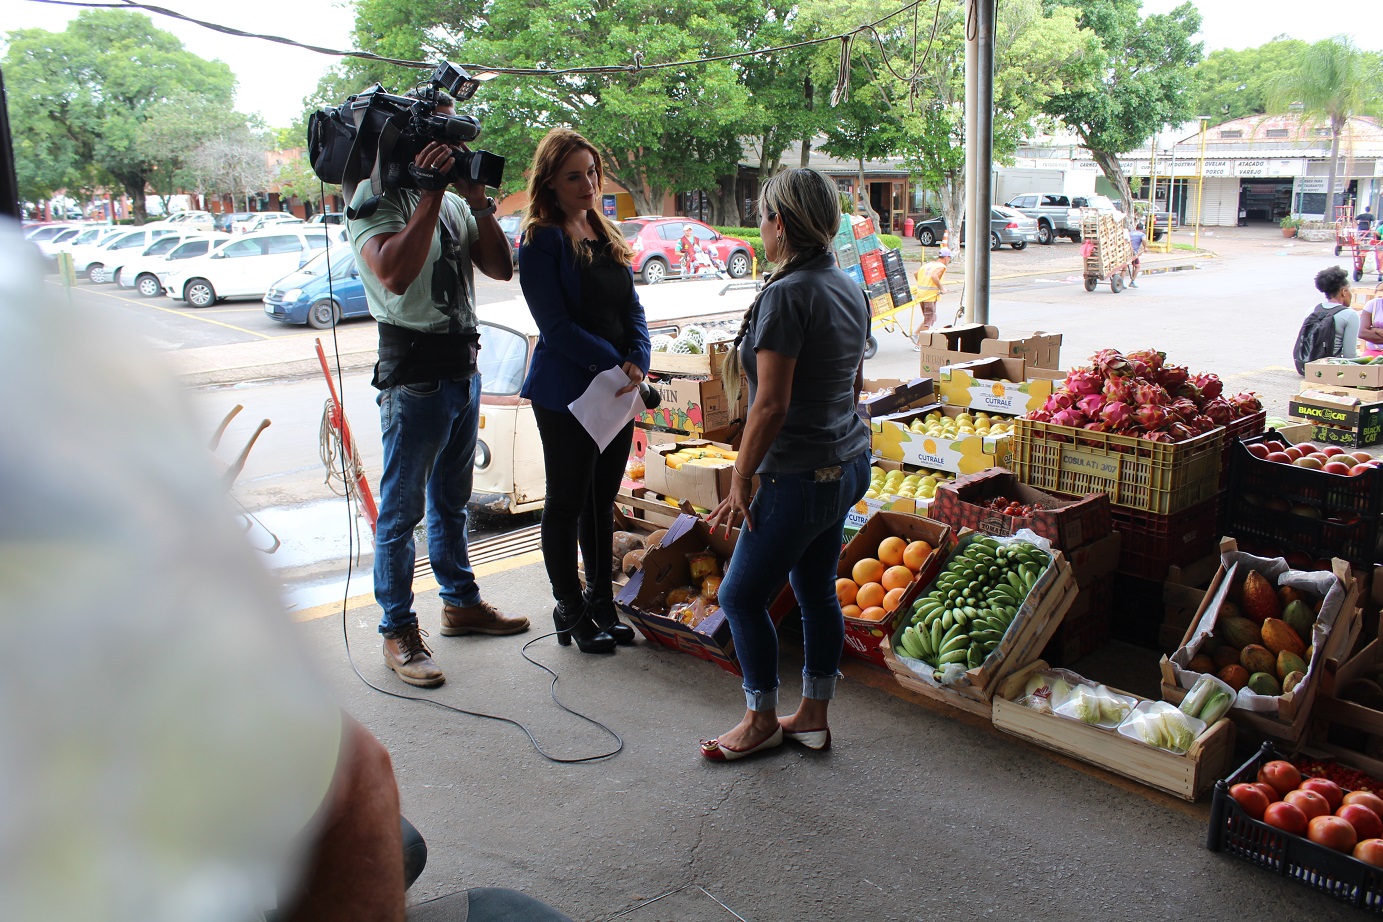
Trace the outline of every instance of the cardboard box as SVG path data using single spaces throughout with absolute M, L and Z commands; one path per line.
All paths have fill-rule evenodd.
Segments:
M 725 355 L 732 346 L 732 341 L 727 340 L 708 343 L 705 352 L 700 354 L 687 354 L 653 351 L 650 356 L 650 372 L 654 374 L 682 376 L 719 377 Z
M 938 389 L 942 403 L 953 406 L 973 408 L 989 412 L 1020 416 L 1041 408 L 1053 392 L 1054 382 L 1051 377 L 1039 376 L 1029 379 L 1025 361 L 1020 358 L 988 358 L 942 367 L 938 381 Z
M 1078 587 L 1083 588 L 1090 585 L 1096 580 L 1112 576 L 1118 568 L 1122 541 L 1120 532 L 1113 531 L 1103 538 L 1068 551 L 1063 551 L 1071 565 L 1073 577 Z
M 864 557 L 877 557 L 878 546 L 888 536 L 898 536 L 910 542 L 918 540 L 926 541 L 934 549 L 895 609 L 881 622 L 845 617 L 845 653 L 881 668 L 886 668 L 880 648 L 881 639 L 891 634 L 901 613 L 906 612 L 922 587 L 929 584 L 935 577 L 948 550 L 952 531 L 950 526 L 919 516 L 881 510 L 870 517 L 851 540 L 842 553 L 837 570 L 838 578 L 849 577 L 855 564 Z
M 960 478 L 955 482 L 938 486 L 932 512 L 937 518 L 955 528 L 968 527 L 980 533 L 1004 537 L 1026 528 L 1051 541 L 1056 548 L 1065 552 L 1107 537 L 1112 529 L 1109 499 L 1105 493 L 1092 493 L 1081 499 L 1058 498 L 1020 483 L 1013 473 L 999 466 Z M 997 496 L 1043 507 L 1030 516 L 1011 516 L 984 506 L 984 501 Z
M 664 496 L 686 501 L 694 506 L 712 509 L 729 493 L 733 476 L 733 461 L 728 459 L 705 459 L 695 464 L 685 463 L 675 469 L 666 463 L 665 457 L 680 449 L 711 445 L 727 450 L 732 450 L 729 445 L 694 439 L 654 445 L 649 445 L 645 457 L 645 487 Z
M 863 393 L 874 395 L 866 398 L 862 396 L 858 405 L 858 413 L 865 418 L 887 415 L 917 406 L 930 406 L 935 404 L 933 382 L 931 378 L 922 377 L 904 381 L 897 379 L 865 379 Z
M 1315 388 L 1321 386 L 1347 388 L 1378 389 L 1383 387 L 1383 364 L 1359 364 L 1347 359 L 1324 359 L 1306 363 L 1304 378 L 1306 386 Z
M 885 512 L 915 516 L 926 516 L 933 501 L 920 497 L 887 496 L 889 497 L 861 498 L 847 513 L 843 529 L 846 540 L 851 539 L 869 520 L 875 513 Z
M 1229 771 L 1234 754 L 1234 724 L 1223 718 L 1204 730 L 1185 754 L 1179 755 L 1143 744 L 1122 734 L 1019 704 L 1029 673 L 1047 668 L 1047 663 L 1039 660 L 1014 673 L 1004 680 L 993 703 L 993 722 L 996 728 L 1034 743 L 1166 792 L 1188 801 L 1194 801 Z M 1119 694 L 1140 697 L 1113 688 Z
M 1313 423 L 1315 439 L 1333 444 L 1361 447 L 1383 442 L 1383 394 L 1373 391 L 1331 387 L 1305 389 L 1290 401 L 1288 411 L 1290 416 Z
M 707 431 L 726 428 L 738 419 L 743 419 L 747 413 L 748 397 L 748 382 L 741 379 L 740 398 L 736 405 L 730 406 L 722 379 L 664 378 L 647 382 L 659 393 L 661 402 L 658 408 L 644 411 L 635 417 L 636 425 L 665 430 L 678 435 L 704 435 Z
M 968 435 L 952 440 L 937 439 L 912 431 L 908 424 L 935 409 L 955 418 L 964 409 L 935 406 L 912 409 L 870 420 L 872 449 L 874 456 L 911 465 L 956 473 L 967 474 L 1006 464 L 1010 453 L 1010 438 L 1008 434 L 993 436 Z
M 919 340 L 921 374 L 936 376 L 942 367 L 989 357 L 1022 357 L 1029 366 L 1046 369 L 1060 368 L 1059 356 L 1062 335 L 1041 332 L 1015 335 L 1001 338 L 998 327 L 978 324 L 955 326 L 924 332 Z

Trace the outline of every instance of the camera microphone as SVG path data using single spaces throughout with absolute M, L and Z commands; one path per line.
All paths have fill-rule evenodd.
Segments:
M 638 392 L 646 409 L 651 410 L 655 409 L 661 404 L 661 398 L 659 393 L 645 381 L 639 383 Z

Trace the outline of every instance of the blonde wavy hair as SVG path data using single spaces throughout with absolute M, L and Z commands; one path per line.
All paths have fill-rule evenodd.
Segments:
M 589 151 L 594 161 L 597 175 L 597 188 L 604 188 L 604 171 L 600 154 L 590 142 L 573 130 L 559 127 L 551 130 L 539 143 L 530 167 L 527 191 L 529 203 L 521 226 L 525 242 L 532 227 L 562 226 L 565 216 L 558 204 L 556 194 L 550 185 L 562 165 L 571 154 L 581 150 Z M 614 259 L 626 267 L 633 264 L 633 252 L 616 224 L 595 209 L 587 209 L 586 220 L 597 237 L 606 242 Z M 570 242 L 578 261 L 588 260 L 591 254 L 574 238 Z

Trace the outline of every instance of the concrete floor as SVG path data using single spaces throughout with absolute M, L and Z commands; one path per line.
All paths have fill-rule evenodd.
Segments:
M 1302 886 L 1205 848 L 1208 811 L 1031 747 L 973 718 L 931 705 L 900 690 L 888 675 L 850 661 L 832 714 L 835 748 L 818 754 L 793 746 L 734 764 L 710 764 L 699 757 L 696 741 L 729 728 L 743 711 L 739 679 L 708 663 L 639 641 L 611 656 L 586 656 L 546 638 L 534 642 L 529 654 L 562 675 L 558 690 L 563 702 L 610 726 L 624 741 L 623 751 L 608 760 L 572 765 L 550 763 L 512 726 L 383 695 L 363 685 L 347 663 L 340 606 L 313 611 L 300 629 L 345 708 L 372 729 L 393 754 L 405 812 L 429 841 L 429 865 L 409 895 L 415 903 L 474 885 L 520 888 L 580 920 L 864 920 L 1060 918 L 1074 920 L 1217 918 L 1354 918 L 1354 911 Z M 574 758 L 610 750 L 613 738 L 551 703 L 548 674 L 522 660 L 520 647 L 552 624 L 543 566 L 520 559 L 481 572 L 482 590 L 500 608 L 534 618 L 535 631 L 517 638 L 441 638 L 436 631 L 440 605 L 435 590 L 420 592 L 417 605 L 449 682 L 421 697 L 524 722 L 555 757 Z M 354 599 L 344 618 L 356 665 L 365 677 L 392 692 L 410 692 L 381 663 L 373 600 Z M 800 686 L 800 640 L 787 628 L 783 653 L 784 709 L 793 709 Z

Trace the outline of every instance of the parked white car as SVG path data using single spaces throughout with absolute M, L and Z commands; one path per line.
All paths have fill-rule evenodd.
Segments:
M 254 214 L 245 220 L 233 222 L 231 229 L 233 233 L 252 233 L 270 228 L 279 224 L 300 224 L 305 223 L 302 219 L 286 212 L 264 212 Z
M 46 239 L 36 241 L 37 247 L 46 258 L 53 258 L 61 245 L 73 240 L 83 231 L 78 225 L 59 229 L 55 234 L 46 235 Z
M 186 230 L 199 230 L 209 232 L 214 229 L 214 217 L 211 213 L 203 211 L 184 211 L 175 213 L 164 219 L 145 225 L 147 227 L 163 227 L 181 231 Z
M 209 307 L 222 298 L 262 298 L 274 282 L 296 270 L 329 244 L 344 241 L 345 228 L 332 228 L 324 234 L 321 228 L 309 228 L 300 222 L 300 226 L 288 226 L 235 237 L 217 247 L 206 256 L 183 261 L 159 276 L 168 297 L 187 301 L 191 307 Z
M 112 259 L 121 260 L 130 254 L 120 253 L 121 249 L 139 252 L 155 239 L 175 233 L 170 229 L 134 229 L 126 227 L 121 229 L 125 232 L 111 235 L 95 245 L 73 246 L 70 250 L 76 275 L 86 275 L 92 283 L 105 282 L 105 267 Z
M 209 233 L 196 230 L 185 230 L 158 239 L 136 255 L 131 255 L 117 266 L 114 259 L 105 272 L 122 288 L 135 288 L 143 297 L 155 297 L 161 295 L 163 290 L 157 276 L 160 271 L 170 271 L 169 261 L 193 258 L 206 255 L 217 245 L 231 239 L 229 234 L 218 232 Z

